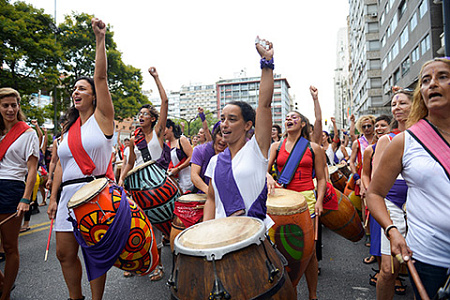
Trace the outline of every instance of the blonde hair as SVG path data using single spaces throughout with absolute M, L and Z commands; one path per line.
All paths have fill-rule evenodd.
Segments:
M 18 106 L 20 103 L 21 98 L 19 92 L 16 90 L 8 87 L 6 88 L 0 88 L 0 101 L 4 98 L 8 97 L 12 97 L 16 98 Z M 3 135 L 5 130 L 5 124 L 2 116 L 0 114 L 0 135 Z M 17 119 L 20 121 L 24 121 L 26 118 L 22 111 L 20 107 L 19 108 L 17 115 Z
M 414 91 L 413 100 L 411 107 L 410 113 L 406 124 L 408 128 L 427 116 L 428 114 L 428 109 L 425 104 L 421 90 L 423 72 L 425 67 L 434 62 L 440 61 L 446 63 L 450 67 L 450 59 L 445 57 L 435 58 L 432 60 L 425 62 L 422 67 L 419 74 L 418 81 L 416 87 Z
M 356 128 L 361 134 L 362 130 L 362 123 L 366 121 L 370 121 L 372 124 L 373 126 L 375 123 L 376 117 L 372 115 L 362 115 L 357 121 L 355 125 Z

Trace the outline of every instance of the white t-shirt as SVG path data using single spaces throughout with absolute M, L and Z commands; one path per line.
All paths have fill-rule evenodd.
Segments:
M 253 203 L 258 197 L 264 187 L 268 165 L 268 160 L 263 156 L 256 139 L 254 137 L 243 146 L 232 160 L 232 170 L 236 183 L 244 201 L 246 213 L 247 213 Z M 213 185 L 215 196 L 215 218 L 224 218 L 226 215 L 214 178 L 214 174 L 217 161 L 217 154 L 211 158 L 204 175 L 210 177 Z M 264 222 L 266 226 L 266 230 L 273 226 L 274 222 L 267 214 Z
M 162 151 L 162 147 L 161 147 L 156 133 L 154 129 L 153 131 L 152 138 L 148 144 L 147 143 L 147 147 L 150 153 L 151 157 L 151 159 L 156 161 L 157 160 L 161 157 Z M 144 164 L 144 160 L 143 160 L 141 152 L 135 144 L 134 146 L 134 150 L 136 157 L 134 167 L 140 166 L 140 165 Z
M 2 160 L 0 160 L 0 179 L 5 179 L 21 181 L 25 182 L 25 177 L 28 171 L 27 162 L 30 156 L 34 156 L 39 158 L 39 141 L 35 131 L 33 130 L 27 130 L 16 139 L 10 146 L 6 152 Z M 1 141 L 6 135 L 2 137 L 0 139 Z
M 405 135 L 404 152 L 402 160 L 403 167 L 402 174 L 408 186 L 406 206 L 408 231 L 406 238 L 407 244 L 413 252 L 413 257 L 424 263 L 446 268 L 450 268 L 450 203 L 449 198 L 450 182 L 440 164 L 430 156 L 426 150 L 405 130 Z

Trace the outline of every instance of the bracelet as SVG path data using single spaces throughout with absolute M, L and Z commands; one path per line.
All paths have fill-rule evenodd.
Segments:
M 29 205 L 31 203 L 30 199 L 22 198 L 21 197 L 20 203 L 24 203 Z
M 341 140 L 339 138 L 337 139 L 333 139 L 333 142 L 337 143 Z
M 206 119 L 205 115 L 203 112 L 198 114 L 202 122 L 204 122 Z
M 261 58 L 260 63 L 261 69 L 268 68 L 274 70 L 274 61 L 273 57 L 269 60 L 268 60 L 265 58 Z
M 356 173 L 354 173 L 353 176 L 354 180 L 356 181 L 360 179 L 360 175 Z
M 389 231 L 394 228 L 398 229 L 396 228 L 398 227 L 393 224 L 392 224 L 388 226 L 387 226 L 384 231 L 387 238 L 390 239 L 389 232 Z

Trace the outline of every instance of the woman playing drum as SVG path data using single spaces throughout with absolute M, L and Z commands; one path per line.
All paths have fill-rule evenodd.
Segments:
M 271 105 L 274 87 L 273 70 L 273 52 L 272 43 L 257 39 L 256 48 L 261 57 L 261 70 L 262 68 L 258 105 L 255 124 L 255 112 L 248 103 L 240 101 L 230 102 L 223 109 L 221 116 L 221 129 L 224 142 L 228 142 L 228 149 L 211 159 L 206 171 L 205 175 L 211 178 L 204 210 L 204 220 L 227 217 L 234 215 L 246 215 L 256 217 L 264 221 L 267 230 L 273 225 L 273 221 L 266 215 L 267 186 L 265 180 L 267 169 L 267 156 L 271 140 L 270 132 L 272 124 Z M 252 139 L 246 142 L 246 133 L 255 125 L 255 133 Z
M 92 26 L 96 39 L 96 51 L 94 79 L 83 77 L 76 80 L 72 95 L 73 105 L 69 110 L 67 123 L 63 129 L 63 138 L 58 150 L 59 159 L 54 174 L 54 178 L 48 213 L 50 219 L 55 219 L 56 243 L 56 252 L 69 292 L 70 299 L 84 299 L 81 286 L 82 270 L 81 263 L 78 257 L 79 246 L 74 236 L 72 224 L 67 220 L 68 216 L 67 203 L 76 191 L 96 176 L 105 176 L 110 165 L 111 160 L 114 129 L 114 109 L 107 83 L 107 64 L 105 44 L 106 25 L 100 20 L 93 17 Z M 92 295 L 92 299 L 102 299 L 106 277 L 106 273 L 90 281 Z M 61 185 L 62 190 L 59 203 L 57 203 L 58 189 Z M 112 170 L 108 175 L 113 177 Z
M 1 239 L 6 255 L 4 274 L 0 271 L 1 299 L 8 299 L 19 269 L 19 259 L 18 238 L 24 212 L 28 211 L 30 206 L 30 199 L 36 179 L 39 150 L 38 139 L 35 132 L 24 122 L 25 118 L 20 108 L 20 96 L 18 92 L 11 88 L 0 88 L 0 222 L 17 212 L 17 216 L 6 222 L 0 227 Z
M 272 144 L 270 153 L 269 164 L 270 169 L 275 162 L 277 171 L 282 173 L 278 176 L 278 182 L 284 182 L 286 188 L 302 193 L 306 199 L 312 219 L 321 215 L 323 210 L 323 199 L 326 189 L 325 170 L 326 166 L 322 148 L 317 144 L 309 141 L 309 121 L 301 114 L 295 111 L 290 113 L 286 116 L 285 125 L 287 134 L 287 138 L 277 143 Z M 318 265 L 317 257 L 315 251 L 307 267 L 305 272 L 309 293 L 309 299 L 317 299 Z M 315 172 L 317 180 L 317 201 L 314 193 L 313 172 Z M 288 166 L 294 166 L 295 170 L 292 175 L 287 175 Z M 292 178 L 285 181 L 283 173 Z M 274 182 L 268 186 L 273 188 Z
M 450 146 L 450 60 L 446 58 L 437 58 L 424 64 L 419 75 L 419 79 L 408 119 L 408 125 L 413 125 L 405 131 L 397 135 L 389 144 L 384 151 L 375 170 L 367 195 L 370 212 L 384 229 L 386 236 L 390 242 L 391 253 L 400 263 L 410 260 L 412 255 L 415 262 L 415 266 L 423 284 L 430 298 L 435 295 L 439 287 L 445 283 L 447 270 L 450 266 L 450 232 L 448 191 L 450 187 Z M 408 231 L 406 240 L 388 212 L 384 199 L 400 173 L 407 183 L 408 188 L 406 206 L 406 211 L 408 215 Z M 387 300 L 387 296 L 379 295 L 377 289 L 377 297 Z M 421 298 L 415 289 L 416 298 Z M 386 293 L 392 293 L 392 287 Z

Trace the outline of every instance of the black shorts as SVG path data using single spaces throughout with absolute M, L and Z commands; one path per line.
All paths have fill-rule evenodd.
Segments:
M 17 207 L 23 195 L 25 188 L 25 183 L 21 181 L 15 180 L 4 179 L 0 179 L 0 214 L 8 214 L 17 212 Z

